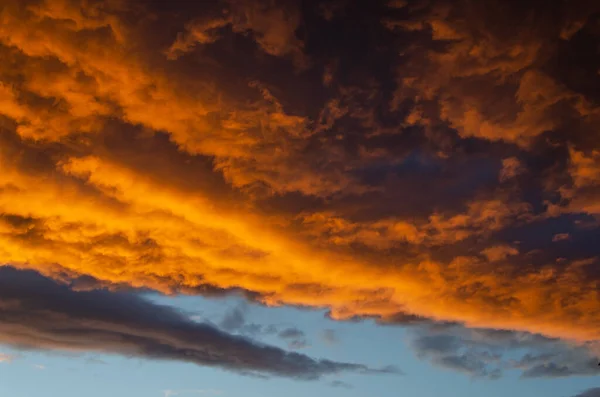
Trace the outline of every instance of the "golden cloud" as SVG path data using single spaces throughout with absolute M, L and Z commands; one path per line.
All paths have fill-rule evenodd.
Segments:
M 295 31 L 299 16 L 286 9 L 262 9 L 239 5 L 243 23 L 232 17 L 192 23 L 166 47 L 143 53 L 143 24 L 135 25 L 120 15 L 132 11 L 119 2 L 100 2 L 88 9 L 73 1 L 13 2 L 7 2 L 0 15 L 0 51 L 9 61 L 0 66 L 0 112 L 2 116 L 0 148 L 0 261 L 58 277 L 62 274 L 89 275 L 101 281 L 151 288 L 167 293 L 192 290 L 196 287 L 240 288 L 256 293 L 265 305 L 287 304 L 330 309 L 334 319 L 371 315 L 385 319 L 403 313 L 485 327 L 530 331 L 579 341 L 600 338 L 600 308 L 596 292 L 597 278 L 588 276 L 596 259 L 514 264 L 521 250 L 490 240 L 504 229 L 538 221 L 532 208 L 511 185 L 466 198 L 459 195 L 470 187 L 460 185 L 457 192 L 438 198 L 432 185 L 429 197 L 440 204 L 409 216 L 375 214 L 384 204 L 368 203 L 372 194 L 418 195 L 418 182 L 397 193 L 397 179 L 389 178 L 376 187 L 359 172 L 382 161 L 388 166 L 425 167 L 404 162 L 406 156 L 390 154 L 394 142 L 385 141 L 374 149 L 371 141 L 345 146 L 331 129 L 346 117 L 362 118 L 361 129 L 377 114 L 371 109 L 346 109 L 333 99 L 323 106 L 323 123 L 316 125 L 303 112 L 291 112 L 274 87 L 251 78 L 243 88 L 250 98 L 189 73 L 177 72 L 175 53 L 192 52 L 194 44 L 218 45 L 218 29 L 233 23 L 233 34 L 254 31 L 254 44 L 274 57 L 305 59 Z M 451 24 L 439 16 L 423 22 L 432 29 L 434 40 L 452 41 L 451 51 L 433 56 L 425 70 L 438 73 L 436 79 L 405 79 L 401 91 L 428 100 L 437 97 L 441 118 L 465 136 L 517 143 L 558 125 L 552 115 L 553 106 L 562 101 L 573 101 L 583 113 L 593 116 L 595 107 L 538 71 L 525 71 L 535 62 L 540 43 L 533 39 L 519 44 L 495 41 L 475 43 L 466 26 Z M 518 73 L 516 101 L 506 102 L 512 118 L 494 118 L 484 112 L 491 106 L 473 86 L 454 86 L 451 80 L 491 74 L 500 80 Z M 597 175 L 597 155 L 572 153 L 575 186 L 589 185 Z M 502 153 L 499 169 L 489 180 L 510 179 L 521 171 L 519 160 Z M 464 199 L 455 208 L 444 206 L 454 193 Z M 269 200 L 285 200 L 284 210 L 264 203 Z M 457 88 L 450 96 L 440 92 L 449 87 Z M 461 179 L 450 172 L 442 175 L 450 180 Z M 411 119 L 414 125 L 427 118 L 423 115 Z M 319 201 L 321 208 L 314 209 L 309 201 Z M 392 213 L 396 203 L 384 202 Z M 464 250 L 460 244 L 473 244 L 473 249 Z M 373 132 L 368 139 L 384 139 Z M 173 170 L 167 176 L 158 169 Z M 200 159 L 210 165 L 202 169 Z

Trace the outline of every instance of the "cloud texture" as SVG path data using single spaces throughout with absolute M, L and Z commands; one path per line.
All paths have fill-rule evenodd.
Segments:
M 4 0 L 0 16 L 0 168 L 0 262 L 63 280 L 93 278 L 100 286 L 123 285 L 172 293 L 203 293 L 236 289 L 267 305 L 287 304 L 329 309 L 332 318 L 374 317 L 382 322 L 431 320 L 538 334 L 582 344 L 600 340 L 599 260 L 600 168 L 599 60 L 595 44 L 600 37 L 599 6 L 593 1 L 554 2 L 472 1 L 346 2 L 328 6 L 298 6 L 297 2 L 273 1 L 264 6 L 237 0 L 204 3 L 55 0 Z M 471 362 L 438 358 L 438 362 L 478 372 Z M 328 365 L 310 361 L 313 376 Z M 174 352 L 152 351 L 157 357 Z M 12 338 L 6 329 L 0 338 Z
M 317 379 L 324 375 L 348 371 L 363 373 L 394 373 L 393 368 L 373 369 L 363 365 L 313 359 L 299 353 L 290 353 L 275 347 L 255 343 L 250 340 L 230 335 L 208 324 L 196 323 L 170 307 L 157 305 L 131 294 L 109 292 L 104 290 L 86 291 L 74 291 L 65 285 L 58 284 L 32 271 L 19 271 L 9 267 L 0 268 L 0 312 L 2 319 L 0 326 L 0 343 L 24 349 L 64 350 L 74 352 L 98 352 L 156 359 L 185 361 L 200 365 L 218 367 L 244 374 L 255 375 L 276 375 L 308 380 Z M 11 356 L 0 356 L 1 360 L 10 362 Z

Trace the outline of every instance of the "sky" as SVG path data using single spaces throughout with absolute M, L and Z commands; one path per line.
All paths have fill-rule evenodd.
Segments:
M 206 0 L 0 0 L 0 396 L 123 396 L 128 397 L 310 395 L 353 396 L 497 396 L 600 397 L 600 107 L 600 3 L 592 0 L 394 0 L 386 1 Z

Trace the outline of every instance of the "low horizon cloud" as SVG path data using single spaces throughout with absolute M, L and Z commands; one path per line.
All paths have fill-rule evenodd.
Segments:
M 302 380 L 317 380 L 327 375 L 348 372 L 364 374 L 402 374 L 394 367 L 371 368 L 366 365 L 314 359 L 308 356 L 256 342 L 250 339 L 229 334 L 211 325 L 195 322 L 173 308 L 156 304 L 130 293 L 111 292 L 106 290 L 76 291 L 63 284 L 59 284 L 32 271 L 21 271 L 8 267 L 0 267 L 0 343 L 20 350 L 56 350 L 70 352 L 94 352 L 140 357 L 149 359 L 182 361 L 204 366 L 216 367 L 246 375 L 287 377 Z M 46 369 L 43 365 L 35 364 L 35 369 Z

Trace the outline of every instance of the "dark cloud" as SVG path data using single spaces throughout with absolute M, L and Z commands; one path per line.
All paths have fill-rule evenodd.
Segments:
M 285 329 L 280 331 L 278 335 L 280 338 L 287 339 L 294 339 L 301 338 L 305 337 L 305 336 L 304 332 L 296 328 L 287 328 Z
M 477 377 L 496 379 L 502 377 L 505 371 L 520 371 L 520 378 L 556 378 L 572 376 L 594 376 L 599 374 L 598 361 L 593 352 L 594 344 L 571 345 L 560 340 L 545 337 L 541 335 L 506 330 L 484 329 L 469 329 L 459 325 L 439 327 L 433 324 L 412 328 L 414 337 L 409 344 L 419 357 L 429 360 L 435 365 Z M 515 361 L 514 355 L 521 357 Z
M 295 350 L 304 348 L 309 345 L 305 334 L 303 331 L 293 327 L 289 328 L 286 328 L 278 332 L 278 337 L 288 342 L 288 347 Z
M 324 375 L 348 371 L 363 373 L 391 373 L 390 368 L 372 369 L 363 365 L 313 359 L 307 356 L 282 350 L 228 334 L 210 325 L 193 322 L 172 308 L 155 304 L 131 294 L 110 292 L 104 290 L 86 291 L 75 291 L 31 271 L 19 271 L 7 266 L 0 268 L 0 310 L 2 318 L 0 325 L 0 342 L 16 348 L 89 352 L 89 351 L 138 356 L 151 359 L 178 360 L 244 373 L 293 377 L 300 379 L 317 379 Z
M 514 363 L 527 377 L 588 372 L 587 359 L 579 361 L 549 341 L 531 346 L 511 334 L 478 331 L 482 328 L 517 329 L 583 343 L 600 339 L 600 307 L 597 296 L 600 227 L 599 57 L 596 46 L 600 37 L 598 1 L 451 1 L 299 2 L 282 0 L 259 3 L 242 0 L 203 2 L 120 1 L 29 1 L 4 0 L 0 16 L 0 231 L 0 261 L 34 269 L 81 292 L 141 290 L 219 296 L 235 290 L 248 299 L 265 304 L 325 309 L 332 320 L 375 319 L 378 324 L 401 324 L 450 332 L 448 339 L 425 337 L 414 345 L 431 361 L 477 376 L 497 377 L 498 344 L 528 348 L 529 359 Z M 242 313 L 232 312 L 221 326 L 244 336 L 276 335 L 283 329 L 246 322 Z M 454 334 L 459 324 L 474 328 L 469 336 Z M 304 339 L 286 339 L 298 348 Z
M 220 321 L 220 327 L 228 331 L 237 330 L 241 328 L 245 325 L 246 321 L 242 307 L 236 307 L 224 315 L 226 316 Z
M 596 397 L 600 396 L 600 388 L 592 388 L 585 391 L 574 396 L 572 397 Z
M 264 325 L 247 321 L 247 311 L 248 307 L 245 305 L 238 305 L 225 313 L 218 326 L 224 330 L 255 338 L 260 338 L 266 336 L 274 335 L 286 342 L 289 348 L 293 350 L 301 349 L 308 346 L 307 335 L 301 330 L 294 327 L 282 327 L 274 324 Z
M 598 359 L 594 357 L 584 357 L 572 360 L 565 363 L 561 362 L 562 357 L 559 356 L 553 359 L 557 361 L 540 360 L 543 364 L 537 364 L 526 369 L 522 374 L 522 378 L 557 378 L 573 376 L 597 376 L 600 371 L 598 367 Z
M 303 349 L 309 346 L 308 341 L 305 339 L 293 339 L 288 342 L 288 347 L 292 350 L 298 350 Z

